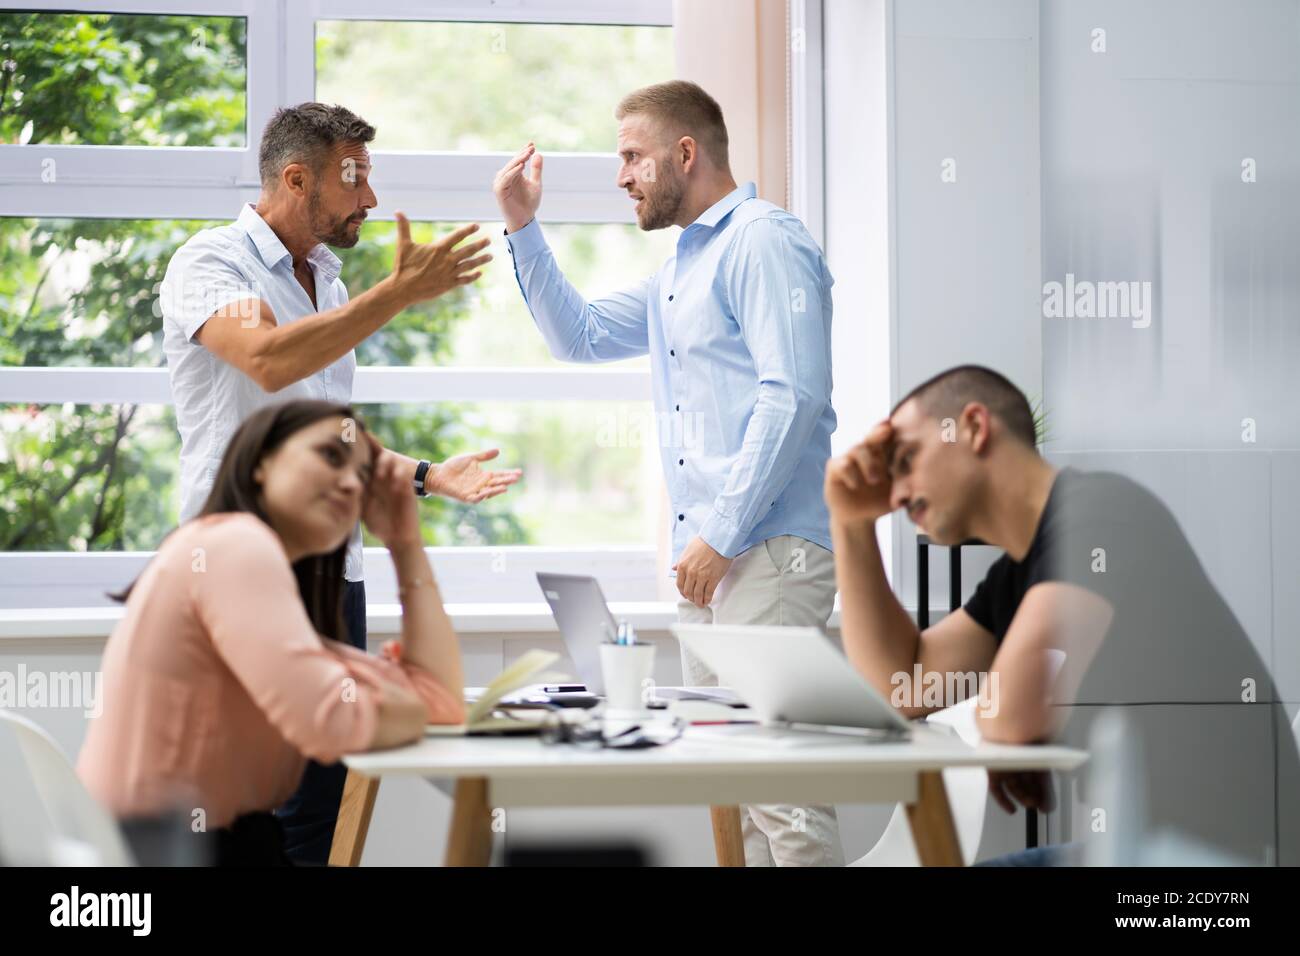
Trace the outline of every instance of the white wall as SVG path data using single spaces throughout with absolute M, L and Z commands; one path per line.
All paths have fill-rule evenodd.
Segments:
M 900 0 L 882 5 L 891 12 L 887 97 L 891 99 L 895 292 L 892 305 L 893 398 L 939 369 L 963 362 L 982 362 L 1004 372 L 1048 409 L 1049 455 L 1055 460 L 1118 468 L 1146 483 L 1173 509 L 1209 572 L 1282 681 L 1288 700 L 1300 700 L 1300 602 L 1290 586 L 1300 568 L 1294 486 L 1300 467 L 1300 427 L 1294 366 L 1300 355 L 1300 215 L 1300 129 L 1293 120 L 1300 105 L 1300 5 L 1293 0 L 1232 5 L 1206 0 L 1144 3 L 1011 0 Z M 1144 330 L 1124 321 L 1043 318 L 1042 283 L 1069 273 L 1091 281 L 1142 280 L 1154 285 L 1154 321 Z M 831 83 L 867 90 L 855 75 L 872 63 L 872 44 L 841 39 L 846 67 Z M 907 525 L 899 558 L 903 594 L 915 594 L 913 528 Z M 932 595 L 946 596 L 945 559 L 932 556 Z M 875 105 L 846 101 L 868 131 L 876 126 Z M 1108 52 L 1091 52 L 1092 29 L 1107 29 Z M 1241 183 L 1241 161 L 1256 160 L 1258 182 Z M 955 159 L 957 182 L 941 182 L 941 162 Z M 841 148 L 874 149 L 865 131 Z M 1242 443 L 1245 418 L 1255 422 L 1256 441 Z M 968 594 L 978 574 L 968 565 L 963 578 Z
M 1143 482 L 1170 507 L 1208 572 L 1279 681 L 1292 720 L 1300 707 L 1300 539 L 1295 489 L 1300 475 L 1300 425 L 1294 367 L 1300 356 L 1300 262 L 1300 130 L 1295 121 L 1300 102 L 1300 4 L 1290 0 L 1229 4 L 1208 0 L 1163 0 L 1138 4 L 1110 0 L 899 0 L 886 4 L 887 81 L 892 123 L 893 336 L 895 397 L 934 371 L 965 361 L 1000 369 L 1047 408 L 1049 457 L 1056 463 L 1117 470 Z M 1068 274 L 1092 281 L 1150 281 L 1155 299 L 1150 327 L 1136 329 L 1129 320 L 1043 318 L 1042 283 Z M 901 521 L 895 570 L 906 602 L 916 593 L 913 528 Z M 1204 788 L 1188 791 L 1241 817 L 1250 817 L 1245 796 Z M 946 602 L 946 554 L 931 555 L 932 606 Z M 964 561 L 965 597 L 993 554 Z M 1224 827 L 1249 858 L 1262 859 L 1244 828 Z M 941 162 L 956 162 L 957 182 L 941 182 Z M 1242 182 L 1242 161 L 1254 159 L 1257 182 Z M 1106 52 L 1093 50 L 1097 28 L 1106 31 Z M 1268 789 L 1262 780 L 1244 783 L 1246 796 Z M 1255 441 L 1242 442 L 1246 418 L 1255 425 Z
M 1044 364 L 1054 459 L 1129 473 L 1157 493 L 1173 511 L 1210 575 L 1282 685 L 1287 700 L 1300 701 L 1300 607 L 1291 596 L 1300 561 L 1294 493 L 1300 432 L 1294 365 L 1300 356 L 1300 324 L 1294 320 L 1300 288 L 1300 131 L 1294 119 L 1300 104 L 1300 3 L 1266 1 L 1231 7 L 1206 0 L 1133 4 L 1043 3 L 1043 133 L 1043 280 L 1150 281 L 1155 301 L 1149 328 L 1116 319 L 1043 318 Z M 1091 30 L 1106 29 L 1107 50 L 1094 53 Z M 1257 182 L 1242 182 L 1242 160 L 1256 163 Z M 1245 419 L 1254 421 L 1255 442 L 1243 442 Z
M 895 361 L 890 403 L 931 375 L 953 365 L 975 362 L 999 369 L 1032 397 L 1043 392 L 1039 312 L 1039 188 L 1038 5 L 1032 0 L 900 0 L 889 5 L 889 105 L 893 128 L 891 156 L 895 286 L 891 335 Z M 916 602 L 915 527 L 903 516 L 896 516 L 896 587 L 908 607 Z M 934 619 L 948 607 L 948 557 L 945 549 L 931 549 L 930 600 Z M 967 597 L 997 552 L 982 548 L 963 552 L 963 589 Z
M 1300 433 L 1294 365 L 1300 356 L 1300 327 L 1294 316 L 1300 297 L 1300 128 L 1294 120 L 1300 107 L 1300 3 L 1284 0 L 1231 4 L 1202 0 L 1155 0 L 1141 4 L 1047 0 L 1042 4 L 1042 73 L 1043 281 L 1149 282 L 1154 301 L 1147 317 L 1042 318 L 1043 361 L 1053 461 L 1128 474 L 1156 493 L 1174 514 L 1213 582 L 1272 671 L 1293 720 L 1300 697 L 1300 605 L 1293 596 L 1300 567 L 1300 511 L 1294 506 Z M 1272 785 L 1255 769 L 1188 792 L 1188 800 L 1234 810 L 1222 816 L 1223 841 L 1249 859 L 1272 861 L 1251 819 L 1272 819 Z M 1271 739 L 1255 714 L 1231 714 L 1242 751 Z M 1189 658 L 1214 635 L 1185 635 Z M 1278 807 L 1280 826 L 1295 825 L 1295 807 Z M 1243 162 L 1254 163 L 1255 182 L 1243 182 Z M 1245 441 L 1246 419 L 1253 421 L 1254 441 Z M 1283 853 L 1294 852 L 1294 838 L 1283 838 Z M 1176 719 L 1195 721 L 1194 707 Z M 1169 719 L 1143 712 L 1141 720 Z
M 893 239 L 889 146 L 891 101 L 886 91 L 889 77 L 886 37 L 886 0 L 826 0 L 823 7 L 824 125 L 825 254 L 835 282 L 832 293 L 835 307 L 832 335 L 834 384 L 833 401 L 839 423 L 832 437 L 832 454 L 841 454 L 864 437 L 874 423 L 887 416 L 891 405 L 894 373 L 892 290 L 894 279 L 890 250 Z M 880 542 L 886 569 L 893 575 L 894 518 L 879 523 Z

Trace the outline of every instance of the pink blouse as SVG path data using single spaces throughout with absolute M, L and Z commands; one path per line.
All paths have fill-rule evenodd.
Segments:
M 422 668 L 400 659 L 400 643 L 391 642 L 379 658 L 317 635 L 306 613 L 286 552 L 272 530 L 252 514 L 225 514 L 194 519 L 170 535 L 138 580 L 103 654 L 103 713 L 91 722 L 76 770 L 91 793 L 119 817 L 201 809 L 208 830 L 227 825 L 242 814 L 276 808 L 296 791 L 308 757 L 327 764 L 368 747 L 376 728 L 382 680 L 406 685 L 427 703 L 429 723 L 463 722 L 465 706 Z

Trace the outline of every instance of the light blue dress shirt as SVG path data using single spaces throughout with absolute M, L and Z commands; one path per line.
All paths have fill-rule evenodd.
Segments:
M 650 354 L 660 451 L 673 513 L 673 560 L 695 535 L 728 558 L 772 537 L 789 533 L 831 548 L 822 481 L 836 419 L 831 403 L 831 277 L 818 247 L 797 217 L 757 197 L 751 182 L 726 195 L 680 233 L 675 252 L 658 272 L 633 287 L 589 303 L 564 279 L 536 220 L 507 237 L 520 290 L 554 357 L 572 362 L 603 362 Z

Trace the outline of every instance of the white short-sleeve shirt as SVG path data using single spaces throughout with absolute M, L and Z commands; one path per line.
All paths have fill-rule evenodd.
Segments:
M 209 317 L 229 302 L 252 298 L 268 302 L 280 325 L 346 304 L 348 292 L 339 276 L 341 261 L 321 243 L 307 255 L 316 282 L 316 307 L 294 275 L 291 254 L 251 204 L 245 206 L 234 223 L 195 234 L 172 256 L 159 292 L 163 316 L 164 348 L 181 442 L 179 519 L 184 522 L 199 512 L 213 485 L 220 462 L 232 434 L 248 415 L 264 405 L 291 399 L 313 399 L 350 403 L 356 362 L 353 350 L 329 366 L 274 393 L 267 393 L 252 379 L 202 346 L 194 337 Z M 347 581 L 362 580 L 361 538 L 359 525 L 349 542 L 345 570 Z

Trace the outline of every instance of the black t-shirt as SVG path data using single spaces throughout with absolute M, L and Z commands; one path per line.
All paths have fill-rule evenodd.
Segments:
M 1060 515 L 1059 504 L 1065 485 L 1076 481 L 1076 473 L 1069 469 L 1063 469 L 1054 481 L 1029 549 L 1023 560 L 1017 562 L 1005 553 L 992 565 L 964 608 L 975 621 L 994 635 L 1000 645 L 1006 634 L 1024 596 L 1034 585 L 1057 579 L 1052 569 L 1059 533 Z
M 1296 784 L 1300 779 L 1300 759 L 1264 659 L 1215 587 L 1169 509 L 1145 488 L 1122 475 L 1065 468 L 1058 472 L 1027 555 L 1018 563 L 1005 554 L 993 564 L 964 609 L 1001 644 L 1028 590 L 1041 583 L 1062 582 L 1084 588 L 1108 601 L 1115 616 L 1071 701 L 1056 701 L 1072 707 L 1061 741 L 1086 748 L 1091 723 L 1104 709 L 1120 707 L 1140 739 L 1145 756 L 1149 828 L 1166 825 L 1257 861 L 1275 826 L 1282 832 L 1282 862 L 1300 863 L 1300 833 L 1295 820 Z
M 1018 563 L 1005 554 L 996 561 L 965 606 L 965 612 L 1002 642 L 1026 593 L 1039 583 L 1062 582 L 1081 587 L 1105 599 L 1114 610 L 1113 622 L 1087 673 L 1076 703 L 1241 703 L 1246 680 L 1256 701 L 1275 701 L 1274 687 L 1266 663 L 1206 573 L 1173 515 L 1149 490 L 1119 474 L 1065 468 L 1058 472 L 1027 555 Z

